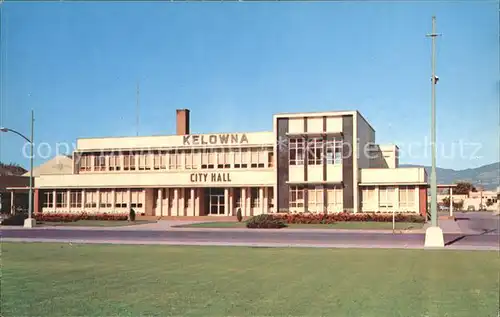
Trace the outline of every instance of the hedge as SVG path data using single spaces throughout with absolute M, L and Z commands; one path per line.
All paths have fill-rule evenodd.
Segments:
M 277 229 L 287 227 L 287 226 L 284 222 L 284 221 L 270 214 L 263 214 L 261 215 L 255 216 L 250 219 L 246 222 L 246 227 L 249 228 L 264 228 L 268 229 L 272 228 Z
M 33 215 L 37 221 L 52 222 L 74 222 L 80 220 L 94 220 L 117 221 L 124 221 L 128 220 L 128 214 L 118 214 L 110 213 L 112 214 L 104 213 L 99 214 L 77 213 L 79 214 L 73 213 L 37 213 Z
M 304 213 L 281 213 L 272 215 L 275 219 L 279 219 L 288 224 L 330 224 L 338 222 L 356 221 L 363 222 L 392 222 L 393 218 L 392 213 L 351 213 L 343 212 L 341 213 L 336 213 L 326 214 L 322 213 L 318 214 Z M 396 213 L 395 218 L 395 222 L 425 223 L 425 218 L 417 214 L 410 214 Z

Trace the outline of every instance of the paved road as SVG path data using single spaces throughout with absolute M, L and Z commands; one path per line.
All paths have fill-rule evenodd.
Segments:
M 370 247 L 393 248 L 423 248 L 425 234 L 398 234 L 346 232 L 307 232 L 275 231 L 271 232 L 261 231 L 234 231 L 230 232 L 218 231 L 178 231 L 174 230 L 166 231 L 140 231 L 106 230 L 43 229 L 28 229 L 2 230 L 0 234 L 3 241 L 41 241 L 64 242 L 108 243 L 139 244 L 217 245 L 225 245 L 298 246 L 341 247 Z M 449 248 L 479 249 L 499 249 L 499 235 L 471 235 L 445 234 L 445 243 L 450 244 Z
M 491 212 L 473 212 L 461 213 L 459 212 L 455 214 L 458 223 L 461 229 L 465 232 L 475 232 L 479 233 L 486 232 L 486 234 L 493 234 L 498 235 L 500 230 L 500 216 L 495 215 Z

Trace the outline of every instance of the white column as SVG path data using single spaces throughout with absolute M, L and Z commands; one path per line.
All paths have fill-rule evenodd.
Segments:
M 233 215 L 234 209 L 234 188 L 230 188 L 229 191 L 229 213 L 227 214 L 232 215 Z M 235 212 L 234 214 L 236 214 Z
M 242 216 L 247 216 L 250 214 L 248 213 L 247 215 L 247 207 L 246 200 L 247 192 L 247 188 L 243 188 L 245 187 L 241 188 L 241 206 Z
M 116 190 L 114 189 L 113 188 L 111 192 L 112 198 L 111 204 L 112 204 L 111 208 L 114 212 L 116 209 L 115 210 L 116 202 Z
M 66 206 L 67 212 L 70 212 L 71 205 L 70 204 L 70 190 L 67 190 L 66 195 L 67 200 L 66 201 Z
M 179 216 L 179 190 L 180 189 L 176 188 L 172 190 L 174 190 L 174 194 L 172 208 L 172 216 Z
M 229 190 L 228 188 L 224 188 L 224 211 L 226 216 L 231 215 L 229 208 Z
M 453 189 L 454 188 L 450 187 L 450 201 L 449 205 L 450 203 L 449 209 L 450 207 L 450 217 L 454 216 L 453 215 Z
M 417 214 L 420 214 L 420 188 L 417 186 L 415 186 L 414 191 L 414 209 Z
M 263 214 L 264 212 L 264 205 L 265 207 L 264 198 L 264 191 L 263 187 L 260 187 L 259 190 L 259 192 L 260 214 Z
M 14 192 L 12 189 L 10 193 L 11 195 L 10 194 L 11 200 L 11 214 L 14 214 L 15 213 L 14 198 Z
M 156 206 L 157 206 L 155 212 L 155 216 L 163 216 L 163 196 L 162 198 L 163 191 L 160 187 L 158 190 L 158 196 Z
M 55 212 L 56 208 L 56 190 L 53 190 L 53 198 L 52 196 L 53 202 L 53 209 Z
M 195 216 L 195 212 L 196 206 L 195 208 L 196 202 L 195 196 L 196 198 L 196 192 L 194 188 L 191 188 L 190 191 L 190 203 L 188 212 L 188 216 Z
M 252 203 L 251 205 L 252 195 L 251 197 L 252 192 L 250 187 L 249 187 L 245 189 L 247 190 L 247 192 L 245 204 L 246 204 L 247 211 L 247 215 L 250 216 L 252 211 Z
M 395 201 L 393 203 L 393 208 L 396 212 L 399 211 L 399 186 L 396 186 L 395 189 Z
M 100 205 L 101 201 L 100 190 L 99 188 L 96 192 L 97 194 L 97 202 L 96 204 L 97 212 L 100 212 Z
M 127 214 L 130 210 L 131 206 L 131 192 L 130 188 L 128 189 L 127 190 L 126 196 L 127 210 Z
M 379 212 L 380 208 L 379 210 L 379 202 L 380 204 L 379 198 L 380 194 L 379 196 L 379 186 L 375 186 L 375 212 Z
M 85 211 L 86 196 L 85 189 L 82 189 L 81 204 L 81 210 L 84 211 Z
M 268 208 L 269 202 L 269 189 L 268 187 L 264 187 L 264 196 L 263 209 L 263 213 L 268 213 L 270 212 Z
M 200 195 L 204 194 L 203 193 L 201 189 L 199 188 L 198 187 L 195 191 L 194 206 L 195 204 L 194 215 L 196 216 L 200 216 Z
M 178 216 L 184 216 L 185 212 L 185 208 L 186 192 L 186 188 L 182 188 L 179 190 L 178 211 Z

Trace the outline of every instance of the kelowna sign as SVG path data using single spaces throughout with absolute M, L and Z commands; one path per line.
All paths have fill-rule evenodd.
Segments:
M 221 173 L 214 172 L 210 173 L 194 173 L 190 174 L 190 181 L 194 183 L 205 182 L 219 183 L 226 182 L 231 182 L 231 180 L 230 173 Z
M 237 144 L 248 144 L 248 139 L 246 134 L 213 134 L 211 135 L 189 135 L 183 136 L 183 145 L 216 145 Z

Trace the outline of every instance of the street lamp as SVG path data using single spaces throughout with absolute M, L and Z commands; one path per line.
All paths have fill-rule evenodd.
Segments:
M 33 203 L 33 163 L 34 157 L 33 150 L 34 144 L 33 146 L 34 134 L 34 112 L 32 109 L 31 114 L 31 139 L 18 132 L 12 129 L 4 127 L 0 127 L 0 132 L 11 132 L 16 134 L 20 136 L 26 140 L 30 145 L 30 168 L 29 191 L 29 202 L 28 213 L 29 211 L 28 219 L 26 219 L 24 223 L 24 227 L 31 228 L 35 226 L 36 222 L 32 217 Z
M 435 57 L 435 43 L 436 37 L 441 35 L 436 33 L 436 17 L 432 16 L 432 33 L 427 35 L 427 37 L 431 37 L 432 43 L 432 69 L 431 86 L 432 90 L 431 97 L 431 150 L 432 156 L 431 179 L 431 226 L 426 230 L 425 243 L 425 247 L 444 247 L 444 239 L 442 229 L 438 226 L 437 217 L 437 187 L 436 164 L 436 94 L 435 92 L 437 83 L 439 78 L 435 73 L 436 64 Z

